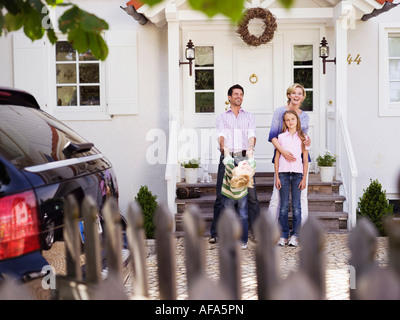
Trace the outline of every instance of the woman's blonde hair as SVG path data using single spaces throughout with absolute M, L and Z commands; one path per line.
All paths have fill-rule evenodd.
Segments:
M 304 101 L 306 97 L 306 93 L 305 89 L 301 84 L 295 83 L 291 85 L 287 90 L 286 95 L 287 93 L 287 99 L 288 97 L 287 103 L 289 104 L 291 100 L 290 101 L 289 95 L 294 92 L 296 88 L 298 88 L 302 89 L 303 93 L 303 97 L 304 97 L 303 101 Z
M 253 169 L 251 174 L 248 170 L 246 173 L 241 172 L 239 173 L 238 167 L 235 167 L 232 172 L 232 177 L 230 183 L 232 188 L 241 188 L 246 187 L 253 188 L 253 181 L 254 171 Z
M 304 142 L 306 138 L 304 132 L 302 131 L 300 118 L 299 117 L 296 111 L 292 110 L 288 110 L 284 112 L 283 117 L 283 121 L 282 132 L 284 132 L 288 129 L 285 123 L 285 116 L 288 114 L 294 114 L 297 120 L 296 130 L 302 142 Z

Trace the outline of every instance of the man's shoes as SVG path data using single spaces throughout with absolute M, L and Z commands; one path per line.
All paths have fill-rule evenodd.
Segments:
M 212 237 L 209 239 L 209 243 L 214 244 L 218 242 L 217 237 Z
M 247 243 L 242 243 L 241 246 L 242 249 L 247 249 Z

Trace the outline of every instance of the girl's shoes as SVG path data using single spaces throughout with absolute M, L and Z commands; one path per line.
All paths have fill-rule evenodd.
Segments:
M 288 241 L 288 240 L 282 237 L 281 236 L 278 242 L 279 247 L 280 246 L 284 246 L 287 245 Z
M 297 247 L 299 243 L 298 238 L 298 237 L 293 235 L 293 237 L 292 235 L 289 241 L 289 246 Z

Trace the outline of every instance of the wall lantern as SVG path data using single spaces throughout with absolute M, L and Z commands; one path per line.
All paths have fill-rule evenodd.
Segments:
M 195 59 L 195 50 L 193 42 L 190 39 L 187 44 L 185 52 L 185 56 L 188 61 L 189 62 L 183 62 L 179 61 L 179 66 L 182 64 L 189 64 L 189 75 L 192 76 L 192 60 Z
M 329 46 L 324 36 L 320 44 L 319 51 L 319 55 L 321 59 L 322 57 L 323 67 L 323 74 L 327 73 L 326 72 L 326 65 L 325 67 L 326 62 L 334 62 L 336 65 L 336 58 L 335 58 L 332 60 L 327 60 L 327 59 L 329 56 Z

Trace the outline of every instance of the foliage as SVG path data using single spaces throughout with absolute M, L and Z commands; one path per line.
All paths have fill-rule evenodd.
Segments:
M 200 158 L 184 158 L 179 161 L 179 162 L 183 168 L 199 168 L 200 166 Z
M 333 166 L 336 162 L 336 160 L 337 156 L 332 154 L 331 152 L 327 151 L 323 156 L 319 155 L 316 160 L 319 167 L 329 167 Z
M 383 224 L 385 218 L 393 215 L 393 205 L 389 204 L 389 203 L 386 197 L 386 191 L 383 191 L 381 185 L 376 178 L 373 182 L 370 178 L 371 183 L 367 188 L 363 190 L 364 192 L 358 203 L 357 207 L 356 212 L 358 218 L 363 217 L 368 217 L 375 226 L 380 235 L 384 235 L 384 228 Z
M 100 60 L 105 60 L 108 54 L 108 47 L 101 34 L 102 31 L 108 30 L 108 26 L 107 22 L 100 18 L 81 9 L 76 5 L 72 3 L 64 3 L 64 0 L 0 0 L 0 36 L 7 32 L 11 32 L 23 28 L 25 34 L 33 41 L 40 39 L 46 34 L 51 43 L 55 44 L 58 39 L 54 31 L 52 22 L 49 14 L 48 7 L 62 6 L 69 7 L 59 19 L 60 32 L 68 35 L 68 40 L 71 44 L 79 53 L 83 53 L 89 50 Z M 210 18 L 218 14 L 226 15 L 233 23 L 239 22 L 243 14 L 244 8 L 244 0 L 188 0 L 189 5 L 195 10 L 203 12 Z M 278 0 L 284 8 L 288 9 L 293 6 L 295 0 Z M 141 0 L 142 3 L 151 6 L 161 3 L 166 0 Z
M 40 39 L 46 34 L 51 43 L 55 44 L 58 39 L 54 31 L 53 24 L 50 18 L 48 7 L 53 7 L 58 6 L 69 7 L 58 20 L 61 33 L 68 35 L 68 40 L 71 44 L 79 53 L 83 53 L 89 50 L 100 60 L 105 60 L 108 54 L 108 48 L 104 40 L 101 35 L 101 32 L 108 29 L 108 24 L 103 20 L 94 15 L 83 10 L 71 3 L 64 3 L 63 0 L 32 0 L 28 1 L 20 0 L 0 0 L 0 36 L 7 32 L 16 31 L 23 28 L 25 35 L 33 41 Z
M 157 196 L 152 194 L 149 190 L 147 186 L 141 186 L 137 195 L 135 199 L 139 204 L 143 214 L 144 220 L 144 228 L 146 235 L 146 239 L 154 239 L 155 226 L 154 217 L 158 204 L 156 200 Z

